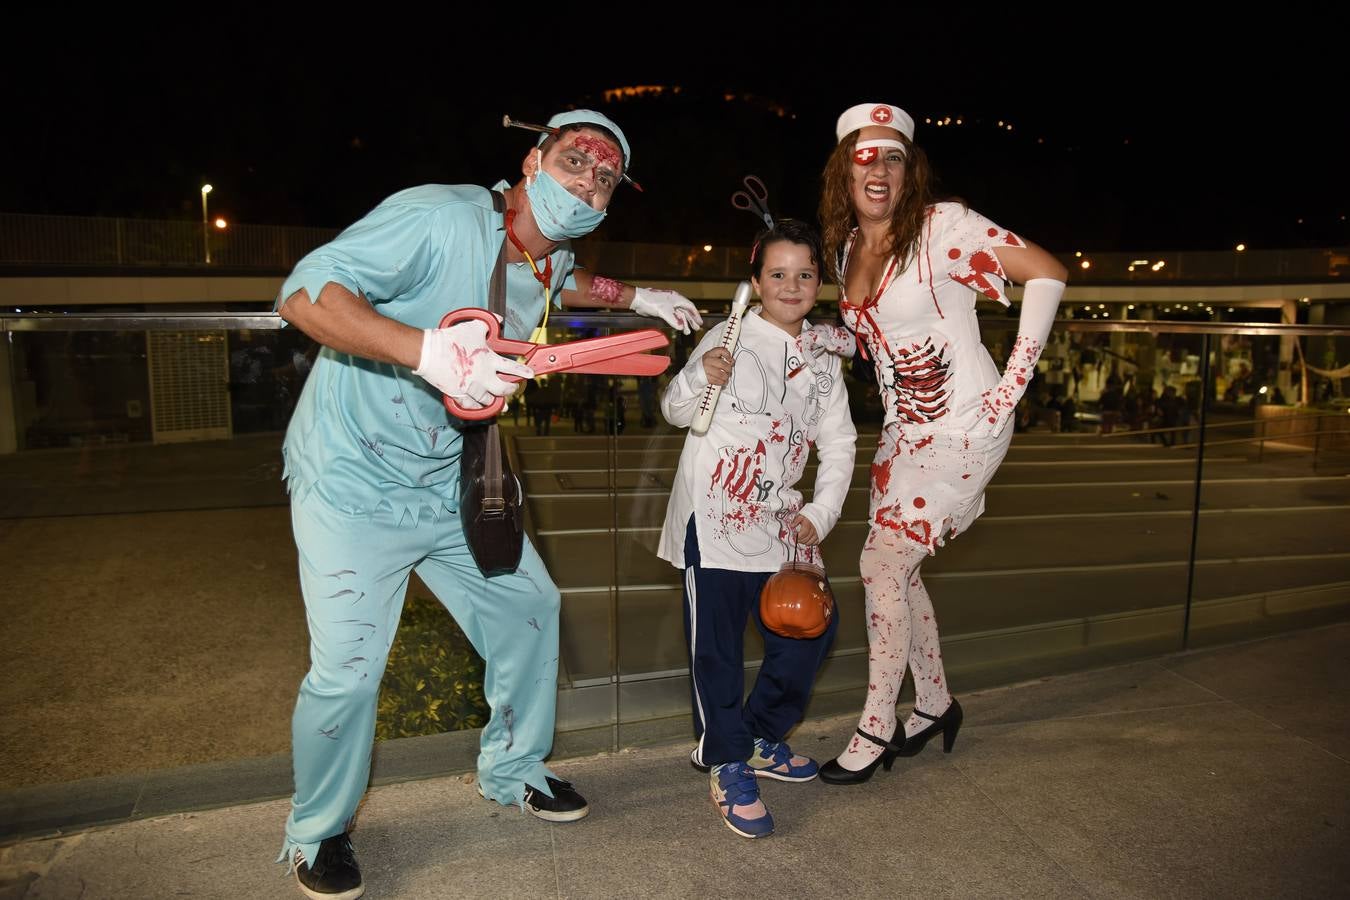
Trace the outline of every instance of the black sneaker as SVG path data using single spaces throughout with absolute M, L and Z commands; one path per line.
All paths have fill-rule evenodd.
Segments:
M 363 895 L 364 888 L 360 871 L 348 834 L 345 832 L 322 841 L 312 864 L 307 862 L 299 849 L 295 850 L 294 869 L 295 875 L 301 889 L 307 896 L 316 900 L 355 900 Z
M 550 798 L 542 791 L 527 784 L 524 796 L 524 806 L 527 811 L 539 818 L 554 822 L 567 822 L 579 820 L 589 814 L 589 807 L 586 801 L 573 787 L 569 782 L 558 780 L 546 775 L 546 781 L 554 796 Z

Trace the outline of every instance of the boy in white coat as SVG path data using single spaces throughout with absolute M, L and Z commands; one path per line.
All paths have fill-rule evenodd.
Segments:
M 802 223 L 784 219 L 759 236 L 752 251 L 752 282 L 763 304 L 745 315 L 734 354 L 721 347 L 725 323 L 710 329 L 662 397 L 662 412 L 673 425 L 688 427 L 707 385 L 725 385 L 708 433 L 686 437 L 660 543 L 659 556 L 685 571 L 685 626 L 689 642 L 695 726 L 700 741 L 690 757 L 695 766 L 710 768 L 711 795 L 728 827 L 746 838 L 772 834 L 773 820 L 759 797 L 756 776 L 798 783 L 816 778 L 817 762 L 793 753 L 782 739 L 800 721 L 818 669 L 833 640 L 838 616 L 817 639 L 784 638 L 767 630 L 759 617 L 759 595 L 767 579 L 791 558 L 821 564 L 819 544 L 838 520 L 852 474 L 856 441 L 838 355 L 822 352 L 805 317 L 816 301 L 822 252 L 816 231 Z M 766 646 L 763 664 L 748 700 L 743 698 L 743 632 L 752 614 Z M 797 488 L 811 446 L 816 445 L 819 464 L 812 501 L 806 504 Z

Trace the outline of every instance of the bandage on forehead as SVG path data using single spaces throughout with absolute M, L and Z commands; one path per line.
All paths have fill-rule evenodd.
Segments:
M 869 165 L 878 158 L 884 149 L 892 149 L 900 151 L 902 155 L 907 158 L 905 148 L 902 142 L 892 139 L 871 139 L 873 140 L 860 141 L 855 145 L 853 156 L 854 162 L 859 165 Z

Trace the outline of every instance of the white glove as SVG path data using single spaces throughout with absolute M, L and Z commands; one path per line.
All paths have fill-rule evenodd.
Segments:
M 1047 278 L 1035 278 L 1025 284 L 1017 335 L 1002 378 L 997 385 L 982 394 L 981 414 L 971 436 L 996 438 L 1002 433 L 1031 380 L 1054 321 L 1056 310 L 1065 289 L 1064 282 Z
M 651 289 L 636 286 L 635 295 L 630 308 L 636 314 L 662 318 L 673 328 L 689 335 L 694 328 L 701 328 L 703 323 L 701 316 L 692 301 L 675 291 Z
M 503 380 L 497 373 L 503 373 L 525 379 L 534 377 L 534 371 L 525 365 L 496 353 L 486 344 L 487 326 L 485 322 L 475 319 L 462 322 L 449 328 L 425 329 L 419 366 L 413 371 L 465 409 L 483 408 L 493 402 L 493 396 L 510 396 L 517 384 Z
M 816 324 L 804 329 L 799 336 L 800 344 L 804 352 L 817 357 L 824 352 L 830 352 L 846 358 L 854 357 L 856 350 L 856 341 L 854 335 L 843 326 Z

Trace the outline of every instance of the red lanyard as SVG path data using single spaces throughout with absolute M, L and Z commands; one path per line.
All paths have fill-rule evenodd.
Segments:
M 551 291 L 551 283 L 552 269 L 551 256 L 546 257 L 546 264 L 544 272 L 540 272 L 534 260 L 514 232 L 513 223 L 516 213 L 516 209 L 508 209 L 505 213 L 505 227 L 508 238 L 513 245 L 525 258 L 529 263 L 535 277 L 545 289 L 546 294 Z

